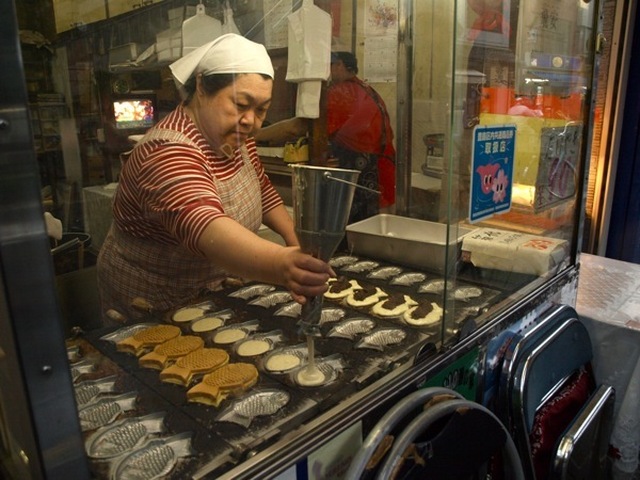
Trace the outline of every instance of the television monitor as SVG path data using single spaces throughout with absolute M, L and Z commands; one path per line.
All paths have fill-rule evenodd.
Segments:
M 149 95 L 145 97 L 127 97 L 115 99 L 113 103 L 114 117 L 116 129 L 121 130 L 144 130 L 153 126 L 156 118 L 155 105 L 155 99 Z

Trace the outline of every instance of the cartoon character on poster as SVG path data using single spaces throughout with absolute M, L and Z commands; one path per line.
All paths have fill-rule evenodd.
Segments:
M 469 213 L 469 222 L 475 222 L 498 213 L 508 212 L 511 207 L 511 201 L 514 165 L 516 125 L 486 126 L 475 126 L 474 133 L 471 190 Z

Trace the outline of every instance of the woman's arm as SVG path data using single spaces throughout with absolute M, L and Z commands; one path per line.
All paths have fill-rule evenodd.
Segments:
M 263 223 L 272 230 L 280 235 L 288 246 L 300 246 L 294 228 L 294 223 L 284 205 L 281 204 L 267 212 L 263 217 Z
M 248 279 L 280 285 L 288 289 L 296 301 L 304 303 L 307 297 L 322 295 L 327 289 L 327 280 L 334 274 L 328 263 L 301 252 L 300 248 L 296 246 L 285 247 L 260 237 L 228 217 L 219 217 L 208 224 L 198 240 L 198 247 L 207 258 L 232 274 Z
M 302 118 L 295 117 L 286 119 L 261 128 L 255 132 L 254 139 L 258 142 L 267 143 L 271 145 L 283 145 L 288 141 L 294 141 L 303 136 L 308 132 L 309 128 L 308 120 Z

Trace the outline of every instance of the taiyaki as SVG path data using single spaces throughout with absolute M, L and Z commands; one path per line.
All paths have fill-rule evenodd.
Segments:
M 160 380 L 169 383 L 173 383 L 185 386 L 189 385 L 194 376 L 208 373 L 228 363 L 229 359 L 229 354 L 222 349 L 212 348 L 201 348 L 179 358 L 176 362 L 160 372 Z
M 192 335 L 181 335 L 156 346 L 152 351 L 139 358 L 139 363 L 141 367 L 161 370 L 167 366 L 168 362 L 191 352 L 204 346 L 204 341 L 201 337 Z
M 239 393 L 249 388 L 257 382 L 258 378 L 258 371 L 254 365 L 246 363 L 232 363 L 224 366 L 205 375 L 202 381 L 187 391 L 187 398 L 189 402 L 197 402 L 218 407 L 222 401 L 229 395 Z
M 119 341 L 116 345 L 116 350 L 134 354 L 138 356 L 143 352 L 145 348 L 153 347 L 180 335 L 181 331 L 179 327 L 172 325 L 161 324 L 153 327 L 149 327 L 136 333 L 132 336 Z

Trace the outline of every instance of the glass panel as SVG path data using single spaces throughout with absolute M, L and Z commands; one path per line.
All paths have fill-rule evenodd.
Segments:
M 369 0 L 350 1 L 329 0 L 316 3 L 331 20 L 330 50 L 353 52 L 359 77 L 377 93 L 378 107 L 386 111 L 393 140 L 384 140 L 396 153 L 396 196 L 366 213 L 382 213 L 362 226 L 366 240 L 353 240 L 358 232 L 348 235 L 337 253 L 353 253 L 403 267 L 404 274 L 416 270 L 435 281 L 448 277 L 448 292 L 439 292 L 431 298 L 447 312 L 436 337 L 458 332 L 466 319 L 478 317 L 487 306 L 557 271 L 573 248 L 577 211 L 592 64 L 592 30 L 594 6 L 593 2 L 531 0 L 503 2 L 457 2 Z M 122 156 L 148 128 L 169 115 L 180 101 L 168 66 L 181 55 L 183 22 L 197 17 L 195 5 L 149 2 L 107 10 L 108 23 L 100 22 L 102 15 L 83 14 L 84 27 L 67 21 L 76 6 L 57 1 L 55 11 L 57 33 L 46 52 L 25 41 L 23 46 L 35 139 L 47 183 L 44 193 L 56 198 L 51 211 L 62 219 L 66 231 L 89 233 L 92 244 L 84 260 L 91 265 L 105 238 L 111 221 L 110 206 L 120 178 Z M 284 3 L 267 0 L 232 4 L 229 9 L 207 4 L 204 13 L 211 22 L 225 23 L 267 47 L 275 68 L 273 99 L 264 125 L 271 125 L 297 116 L 298 83 L 289 80 L 288 17 L 311 2 Z M 324 122 L 332 115 L 330 82 L 324 82 L 319 117 L 298 123 L 295 138 L 268 138 L 257 145 L 269 177 L 291 212 L 292 202 L 291 176 L 286 162 L 308 161 L 317 165 L 351 165 L 340 157 L 348 154 Z M 488 289 L 492 294 L 482 302 L 460 302 L 453 299 L 479 290 L 456 290 L 468 286 Z M 138 119 L 125 119 L 117 112 L 135 104 L 145 113 Z M 385 169 L 376 188 L 384 188 L 386 198 L 394 183 Z M 418 236 L 419 240 L 399 248 L 390 235 L 402 241 Z M 514 244 L 526 241 L 528 253 L 515 249 Z M 380 239 L 369 233 L 374 228 L 386 235 Z M 264 229 L 264 235 L 282 242 L 278 236 Z M 369 131 L 381 135 L 375 125 Z
M 477 229 L 470 237 L 463 255 L 476 267 L 491 270 L 490 278 L 512 289 L 532 288 L 540 282 L 567 267 L 577 246 L 575 237 L 580 206 L 579 186 L 584 170 L 584 151 L 587 139 L 585 123 L 589 116 L 588 93 L 592 76 L 594 2 L 554 2 L 526 0 L 502 9 L 503 32 L 511 32 L 508 48 L 504 44 L 495 46 L 495 35 L 477 49 L 473 47 L 468 61 L 485 74 L 480 90 L 480 98 L 476 103 L 478 115 L 473 118 L 474 132 L 471 154 L 471 196 L 468 218 Z M 474 43 L 484 38 L 479 34 Z
M 182 100 L 169 67 L 189 46 L 182 28 L 196 20 L 233 30 L 266 47 L 275 70 L 270 104 L 261 128 L 254 131 L 260 162 L 291 216 L 300 185 L 292 185 L 292 165 L 362 169 L 358 182 L 382 193 L 357 188 L 345 236 L 330 259 L 338 278 L 322 301 L 327 310 L 315 347 L 319 359 L 340 353 L 342 362 L 356 372 L 365 363 L 373 370 L 354 374 L 359 389 L 386 375 L 388 368 L 410 365 L 423 345 L 450 346 L 570 265 L 576 246 L 593 61 L 594 2 L 575 0 L 353 0 L 267 0 L 184 2 L 179 1 L 105 2 L 56 0 L 46 30 L 51 41 L 24 37 L 23 46 L 34 138 L 42 172 L 44 208 L 61 220 L 64 236 L 52 241 L 56 279 L 68 328 L 81 325 L 90 340 L 115 358 L 122 353 L 99 341 L 98 328 L 114 331 L 122 322 L 174 322 L 174 311 L 197 304 L 222 311 L 221 324 L 240 324 L 251 335 L 269 334 L 276 347 L 304 347 L 303 361 L 311 348 L 297 329 L 302 307 L 294 303 L 258 305 L 231 295 L 242 287 L 265 282 L 248 279 L 264 261 L 240 268 L 224 262 L 234 251 L 211 257 L 231 273 L 191 283 L 181 270 L 183 263 L 198 268 L 205 258 L 195 254 L 202 229 L 220 219 L 181 221 L 181 216 L 204 205 L 217 205 L 218 186 L 194 160 L 203 181 L 191 202 L 162 210 L 160 201 L 122 203 L 128 155 L 148 130 L 174 115 Z M 114 218 L 114 201 L 120 229 L 138 236 L 122 249 L 129 254 L 136 248 L 140 262 L 153 246 L 158 264 L 176 255 L 175 272 L 163 279 L 164 297 L 148 286 L 153 266 L 142 282 L 127 282 L 116 273 L 103 281 L 122 281 L 122 307 L 99 303 L 96 265 Z M 284 245 L 276 227 L 285 221 L 236 202 L 242 195 L 234 190 L 223 200 L 225 214 L 235 208 L 251 211 L 247 223 L 262 238 Z M 321 47 L 310 63 L 325 73 L 296 77 L 292 61 L 303 42 Z M 205 132 L 205 146 L 218 132 L 199 123 L 223 109 L 198 110 L 189 99 L 185 121 Z M 281 250 L 268 250 L 254 238 L 238 233 L 244 244 L 276 258 Z M 21 31 L 38 31 L 30 11 L 22 6 Z M 318 217 L 332 210 L 341 195 L 330 195 L 325 204 L 313 205 Z M 304 25 L 301 38 L 293 41 L 292 18 Z M 311 6 L 317 9 L 313 22 L 296 15 Z M 226 162 L 220 153 L 206 160 L 217 168 Z M 386 337 L 365 337 L 371 327 L 385 330 Z M 347 387 L 331 400 L 337 404 L 352 392 Z M 136 161 L 158 161 L 158 151 Z M 350 96 L 358 99 L 364 107 L 344 103 Z M 229 345 L 223 347 L 238 361 L 237 351 Z M 152 197 L 167 184 L 146 190 Z M 194 287 L 180 296 L 176 292 L 187 284 Z M 268 379 L 262 359 L 255 362 Z M 191 160 L 198 157 L 186 141 Z M 274 202 L 267 192 L 260 201 Z M 186 321 L 182 333 L 193 333 Z M 284 285 L 270 285 L 285 294 Z M 228 119 L 230 132 L 238 122 Z

